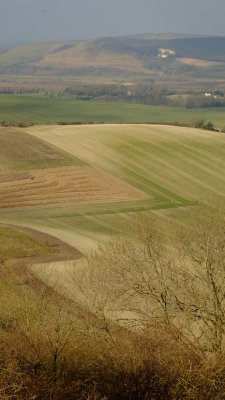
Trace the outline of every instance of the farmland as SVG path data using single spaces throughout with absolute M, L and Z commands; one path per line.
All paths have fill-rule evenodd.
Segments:
M 83 165 L 82 161 L 58 149 L 53 146 L 47 145 L 42 141 L 36 139 L 17 129 L 11 129 L 1 128 L 0 145 L 1 150 L 0 155 L 0 165 L 1 173 L 4 171 L 9 170 L 17 172 L 30 170 L 64 166 Z
M 101 173 L 89 167 L 71 168 L 58 168 L 39 171 L 33 171 L 32 174 L 14 174 L 0 175 L 0 208 L 18 208 L 40 206 L 61 203 L 86 203 L 125 200 L 137 199 L 145 198 L 144 194 L 132 188 L 107 174 Z
M 50 0 L 28 4 L 6 4 L 1 6 L 0 77 L 0 396 L 2 400 L 212 400 L 225 400 L 225 36 L 214 36 L 223 31 L 224 5 L 205 4 L 208 16 L 200 5 L 195 5 L 194 12 L 188 4 L 176 6 L 158 4 L 124 4 L 117 2 L 64 2 Z M 140 33 L 150 26 L 172 30 L 182 27 L 190 34 L 163 33 Z M 202 34 L 191 34 L 194 30 Z
M 179 127 L 162 126 L 116 125 L 97 125 L 95 126 L 63 127 L 49 127 L 46 131 L 45 127 L 28 128 L 28 132 L 43 140 L 55 145 L 88 163 L 117 176 L 159 200 L 175 201 L 183 203 L 184 199 L 195 200 L 208 195 L 212 192 L 224 196 L 224 176 L 223 172 L 224 164 L 223 158 L 225 150 L 222 146 L 225 140 L 224 134 Z
M 34 263 L 38 263 L 65 260 L 76 259 L 81 257 L 81 253 L 72 247 L 49 235 L 27 228 L 10 225 L 4 225 L 0 227 L 0 252 L 1 256 L 0 261 L 0 267 L 12 267 L 14 266 L 22 268 L 24 273 L 23 267 Z
M 168 215 L 179 216 L 180 212 L 197 200 L 207 199 L 213 194 L 219 198 L 224 198 L 225 142 L 224 133 L 211 132 L 188 128 L 152 125 L 86 125 L 82 126 L 35 126 L 24 129 L 8 128 L 1 128 L 0 139 L 8 133 L 9 141 L 13 135 L 24 140 L 20 143 L 29 141 L 31 154 L 40 145 L 42 157 L 36 160 L 32 156 L 27 164 L 21 158 L 14 156 L 15 166 L 11 161 L 11 154 L 8 149 L 1 164 L 1 173 L 0 220 L 37 229 L 53 235 L 84 252 L 96 246 L 99 241 L 119 232 L 125 226 L 129 225 L 135 212 L 153 209 Z M 48 163 L 48 158 L 52 151 L 50 160 L 61 160 L 59 165 Z M 20 171 L 15 171 L 18 165 L 20 165 Z M 26 150 L 23 154 L 30 154 Z M 19 164 L 15 161 L 21 159 Z
M 62 365 L 76 365 L 76 376 L 102 382 L 96 373 L 96 365 L 102 366 L 103 359 L 111 380 L 112 362 L 128 355 L 128 368 L 133 360 L 136 369 L 136 356 L 146 351 L 146 338 L 143 343 L 143 351 L 137 350 L 136 334 L 133 330 L 152 320 L 154 311 L 157 319 L 156 328 L 147 337 L 156 353 L 161 366 L 162 356 L 168 361 L 168 354 L 177 357 L 178 341 L 173 339 L 175 353 L 164 345 L 172 340 L 168 333 L 158 329 L 158 321 L 164 321 L 158 299 L 162 299 L 161 280 L 165 273 L 171 273 L 163 288 L 167 287 L 167 282 L 177 285 L 174 301 L 182 301 L 194 279 L 194 297 L 191 291 L 190 306 L 198 298 L 212 304 L 207 285 L 202 284 L 201 264 L 194 277 L 184 272 L 189 284 L 185 286 L 179 279 L 182 269 L 173 270 L 179 260 L 173 256 L 191 237 L 194 248 L 198 250 L 196 242 L 208 246 L 205 236 L 204 223 L 209 227 L 212 244 L 224 233 L 224 224 L 219 214 L 213 221 L 213 231 L 205 213 L 200 236 L 191 217 L 191 209 L 197 210 L 196 200 L 205 201 L 213 195 L 213 200 L 225 199 L 225 133 L 190 128 L 156 125 L 96 125 L 66 126 L 40 125 L 24 128 L 0 127 L 0 206 L 1 302 L 2 306 L 0 324 L 3 343 L 8 350 L 13 345 L 16 360 L 21 360 L 20 355 L 31 365 L 37 366 L 38 388 L 41 371 L 59 371 Z M 168 316 L 182 324 L 184 317 L 195 322 L 196 313 L 183 314 L 183 307 L 174 317 L 174 308 Z M 98 254 L 93 253 L 98 244 L 118 236 L 119 240 L 112 241 L 106 248 L 102 245 Z M 147 275 L 148 288 L 153 286 L 153 298 L 150 291 L 141 291 Z M 209 339 L 206 349 L 204 339 L 210 330 L 206 330 L 202 342 L 207 352 L 211 351 L 211 343 Z M 59 344 L 63 350 L 55 361 L 55 350 Z M 178 356 L 183 365 L 184 343 Z M 186 368 L 190 378 L 190 349 Z M 215 248 L 222 265 L 224 255 Z M 154 229 L 154 220 L 160 228 L 161 236 Z M 150 340 L 160 337 L 160 347 Z M 57 381 L 53 378 L 53 388 L 60 380 L 62 375 L 57 375 Z M 209 371 L 208 364 L 201 374 L 205 376 Z M 145 358 L 141 359 L 139 365 L 146 367 Z M 194 336 L 193 343 L 201 346 Z M 8 382 L 8 369 L 4 375 Z M 154 215 L 150 215 L 149 210 L 155 210 Z M 152 253 L 156 262 L 151 263 Z M 126 344 L 134 346 L 127 350 Z M 116 356 L 112 351 L 115 347 Z
M 38 255 L 47 255 L 50 253 L 50 249 L 46 246 L 42 245 L 28 235 L 24 233 L 14 229 L 11 227 L 4 227 L 4 226 L 0 228 L 0 239 L 1 263 L 11 263 L 18 259 L 29 257 L 30 259 Z
M 112 102 L 97 102 L 63 99 L 51 99 L 37 96 L 19 95 L 0 95 L 0 122 L 5 121 L 6 124 L 30 123 L 39 124 L 55 124 L 59 122 L 67 122 L 120 123 L 160 123 L 164 124 L 183 123 L 191 123 L 201 119 L 207 121 L 211 120 L 214 124 L 216 128 L 221 129 L 225 128 L 225 109 L 222 107 L 217 108 L 193 109 L 185 109 L 181 107 L 158 106 Z

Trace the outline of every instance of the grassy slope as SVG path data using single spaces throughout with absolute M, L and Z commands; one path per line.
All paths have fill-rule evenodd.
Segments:
M 27 134 L 19 129 L 2 127 L 0 130 L 0 170 L 13 170 L 17 171 L 22 170 L 38 169 L 56 167 L 78 165 L 83 165 L 82 161 L 55 147 Z
M 28 128 L 26 132 L 52 143 L 91 165 L 101 168 L 119 177 L 144 191 L 149 195 L 149 199 L 144 201 L 122 202 L 100 205 L 75 205 L 55 207 L 32 210 L 10 210 L 0 211 L 0 220 L 13 222 L 27 225 L 57 236 L 82 251 L 86 250 L 96 245 L 96 241 L 101 240 L 116 232 L 129 223 L 134 211 L 153 209 L 170 209 L 191 204 L 196 199 L 206 198 L 213 193 L 219 196 L 225 197 L 225 134 L 212 133 L 194 129 L 166 126 L 133 126 L 97 125 L 95 126 L 61 127 L 43 126 Z
M 42 245 L 28 235 L 24 233 L 17 231 L 14 229 L 7 227 L 0 226 L 0 259 L 5 265 L 11 264 L 17 260 L 26 257 L 31 257 L 42 255 L 46 255 L 50 253 L 48 246 Z
M 225 179 L 224 175 L 225 163 L 225 134 L 217 133 L 188 128 L 167 126 L 125 125 L 96 125 L 94 126 L 64 127 L 40 127 L 28 128 L 28 132 L 57 146 L 90 164 L 106 170 L 127 181 L 152 196 L 159 201 L 167 200 L 181 202 L 185 199 L 193 200 L 208 195 L 212 192 L 225 196 Z
M 221 128 L 225 128 L 225 108 L 199 109 L 188 110 L 182 108 L 133 104 L 113 102 L 91 102 L 72 100 L 49 99 L 45 98 L 31 96 L 17 95 L 0 95 L 0 121 L 5 121 L 9 123 L 25 122 L 38 124 L 55 123 L 59 121 L 66 121 L 70 122 L 77 121 L 85 122 L 86 121 L 112 123 L 170 123 L 177 122 L 182 123 L 195 121 L 201 119 L 210 120 L 214 122 L 216 127 Z
M 143 55 L 148 58 L 157 54 L 157 48 L 163 48 L 175 50 L 177 56 L 180 56 L 210 60 L 224 60 L 224 47 L 225 39 L 222 37 L 173 37 L 154 37 L 148 36 L 147 40 L 139 36 L 136 37 L 101 38 L 80 43 L 80 44 L 72 41 L 64 42 L 43 42 L 30 45 L 26 45 L 11 49 L 0 55 L 0 65 L 6 66 L 10 65 L 27 64 L 29 65 L 34 63 L 38 67 L 41 60 L 41 65 L 51 65 L 58 68 L 67 65 L 73 68 L 81 66 L 103 66 L 123 68 L 123 67 L 135 70 L 139 64 L 139 60 L 143 63 Z
M 52 42 L 42 42 L 34 44 L 29 45 L 25 45 L 10 49 L 0 54 L 0 64 L 6 66 L 18 64 L 22 64 L 34 62 L 38 61 L 43 58 L 47 54 L 54 53 L 61 49 L 65 46 L 75 45 L 76 43 L 70 42 L 54 41 Z

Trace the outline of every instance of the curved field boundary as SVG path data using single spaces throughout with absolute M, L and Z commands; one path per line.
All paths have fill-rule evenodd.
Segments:
M 12 224 L 1 224 L 2 227 L 11 228 L 13 234 L 13 231 L 22 233 L 31 238 L 36 242 L 48 249 L 48 253 L 41 255 L 30 255 L 25 257 L 21 255 L 19 258 L 15 259 L 13 264 L 19 266 L 29 265 L 39 263 L 46 263 L 64 261 L 75 260 L 83 257 L 82 253 L 75 248 L 71 246 L 59 239 L 53 236 L 31 228 L 16 225 Z

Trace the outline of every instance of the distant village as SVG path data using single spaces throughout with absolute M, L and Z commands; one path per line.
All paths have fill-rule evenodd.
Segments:
M 224 92 L 217 90 L 216 91 L 212 92 L 214 91 L 209 91 L 204 93 L 203 96 L 208 97 L 206 98 L 210 98 L 219 99 L 224 98 Z

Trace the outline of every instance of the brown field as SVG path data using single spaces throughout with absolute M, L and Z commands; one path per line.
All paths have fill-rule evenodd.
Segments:
M 83 165 L 82 161 L 57 148 L 42 141 L 37 138 L 33 137 L 19 129 L 13 128 L 0 128 L 0 174 L 2 170 L 25 170 L 54 167 L 77 165 Z M 1 181 L 5 178 L 1 175 Z
M 72 203 L 99 203 L 108 201 L 135 200 L 147 198 L 145 194 L 114 177 L 91 167 L 86 167 L 76 167 L 53 168 L 42 170 L 33 170 L 32 172 L 20 173 L 0 172 L 0 208 L 11 208 L 36 207 L 53 204 Z
M 198 67 L 211 67 L 222 64 L 220 62 L 205 60 L 199 59 L 187 58 L 183 57 L 185 58 L 177 58 L 177 62 L 178 61 L 183 64 L 188 65 L 192 65 Z

